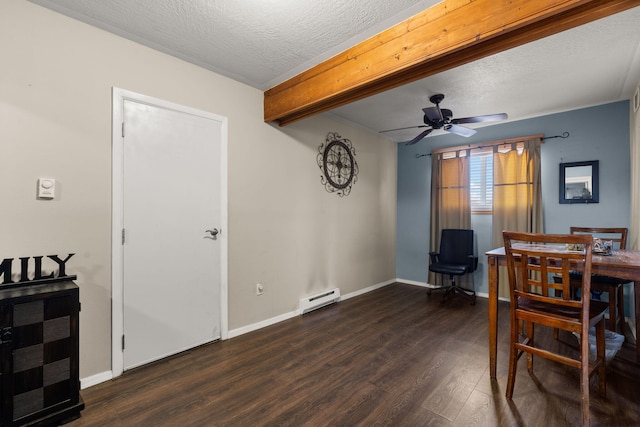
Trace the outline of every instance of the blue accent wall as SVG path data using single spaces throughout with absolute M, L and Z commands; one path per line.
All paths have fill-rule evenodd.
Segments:
M 614 103 L 480 128 L 474 136 L 466 139 L 449 133 L 429 137 L 412 146 L 398 144 L 396 273 L 400 280 L 426 283 L 429 245 L 431 156 L 417 157 L 415 155 L 428 154 L 434 149 L 444 148 L 537 134 L 548 136 L 560 135 L 566 131 L 571 135 L 565 139 L 558 138 L 546 140 L 541 149 L 544 228 L 546 233 L 569 233 L 569 226 L 616 226 L 629 227 L 630 219 L 630 114 L 628 100 Z M 559 164 L 564 162 L 599 160 L 599 204 L 559 204 Z M 476 232 L 479 260 L 479 268 L 474 277 L 476 290 L 480 293 L 488 293 L 485 251 L 491 250 L 491 215 L 474 215 L 472 222 Z

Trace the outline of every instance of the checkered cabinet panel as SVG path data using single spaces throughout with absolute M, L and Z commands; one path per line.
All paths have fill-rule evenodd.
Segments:
M 71 325 L 72 299 L 68 296 L 36 300 L 24 303 L 15 304 L 13 311 L 13 345 L 14 349 L 13 368 L 13 419 L 16 420 L 22 417 L 69 400 L 71 396 L 71 350 L 73 346 L 71 342 Z

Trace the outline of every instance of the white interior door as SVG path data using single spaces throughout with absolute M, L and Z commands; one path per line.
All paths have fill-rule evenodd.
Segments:
M 122 222 L 124 230 L 124 242 L 122 246 L 123 316 L 124 346 L 123 369 L 130 369 L 220 338 L 221 334 L 221 249 L 220 240 L 221 220 L 220 161 L 223 130 L 221 121 L 187 112 L 136 101 L 123 99 L 123 113 Z

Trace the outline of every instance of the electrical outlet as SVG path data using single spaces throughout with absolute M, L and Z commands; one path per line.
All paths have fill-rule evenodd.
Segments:
M 256 285 L 256 295 L 262 295 L 264 291 L 264 286 L 262 284 L 258 283 Z

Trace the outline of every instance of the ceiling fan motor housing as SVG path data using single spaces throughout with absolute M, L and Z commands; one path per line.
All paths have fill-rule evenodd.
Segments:
M 438 113 L 437 107 L 431 107 L 433 110 L 426 111 L 423 119 L 424 123 L 428 125 L 433 127 L 434 129 L 438 129 L 442 128 L 445 124 L 449 123 L 453 116 L 452 110 L 448 109 L 440 109 Z
M 444 121 L 439 119 L 433 120 L 427 115 L 429 114 L 425 114 L 423 119 L 425 124 L 430 126 L 435 129 L 440 129 L 444 125 Z

